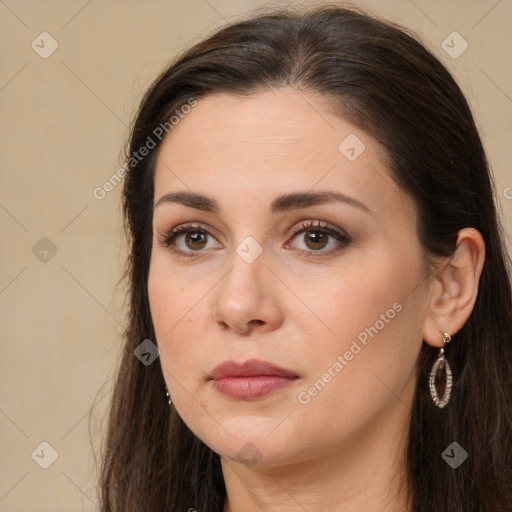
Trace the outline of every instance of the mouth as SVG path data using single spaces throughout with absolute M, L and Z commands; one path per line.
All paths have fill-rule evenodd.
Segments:
M 228 397 L 241 400 L 256 400 L 285 387 L 291 384 L 300 377 L 291 371 L 284 369 L 266 361 L 251 359 L 241 364 L 234 361 L 226 361 L 215 367 L 211 374 L 210 379 L 215 390 Z

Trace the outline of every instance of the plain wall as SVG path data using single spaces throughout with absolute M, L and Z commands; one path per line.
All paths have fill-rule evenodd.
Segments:
M 107 408 L 125 320 L 123 286 L 116 288 L 123 266 L 124 253 L 120 212 L 120 185 L 100 201 L 93 196 L 94 188 L 102 185 L 122 164 L 120 156 L 136 106 L 148 85 L 175 54 L 221 25 L 262 5 L 283 5 L 287 3 L 242 0 L 136 1 L 6 1 L 0 3 L 0 36 L 2 56 L 0 70 L 1 167 L 0 198 L 1 253 L 0 268 L 1 353 L 0 362 L 0 510 L 7 512 L 75 512 L 96 510 L 96 472 L 93 445 L 97 451 L 104 414 Z M 496 187 L 507 234 L 512 227 L 512 186 L 510 133 L 512 125 L 512 75 L 510 62 L 512 2 L 490 0 L 427 1 L 423 0 L 368 0 L 357 4 L 413 29 L 451 71 L 471 103 L 495 175 Z M 457 58 L 451 58 L 440 45 L 454 30 L 461 34 L 470 46 Z M 51 460 L 52 450 L 41 442 L 48 442 L 59 455 L 47 470 L 39 466 Z M 47 59 L 40 56 L 51 50 L 52 40 L 41 32 L 48 32 L 59 46 Z M 89 412 L 92 406 L 91 428 L 89 432 Z

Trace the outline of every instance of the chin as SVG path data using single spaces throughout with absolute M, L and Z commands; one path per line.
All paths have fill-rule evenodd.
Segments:
M 300 447 L 295 440 L 300 439 L 301 435 L 297 432 L 293 432 L 274 418 L 252 415 L 240 415 L 218 423 L 205 427 L 208 436 L 201 436 L 200 431 L 196 433 L 210 448 L 224 458 L 229 466 L 230 461 L 241 463 L 248 467 L 268 468 L 281 466 L 300 459 L 299 454 L 295 452 Z

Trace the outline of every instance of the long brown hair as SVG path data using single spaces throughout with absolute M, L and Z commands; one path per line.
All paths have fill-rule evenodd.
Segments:
M 184 53 L 164 71 L 145 94 L 134 123 L 127 153 L 128 159 L 152 137 L 157 146 L 143 160 L 130 163 L 124 182 L 123 209 L 130 254 L 125 274 L 129 285 L 129 323 L 125 332 L 124 350 L 116 381 L 102 457 L 101 512 L 153 512 L 195 510 L 221 512 L 226 495 L 219 456 L 193 434 L 173 408 L 169 411 L 160 364 L 143 365 L 134 355 L 134 350 L 144 339 L 156 340 L 149 308 L 147 284 L 152 242 L 152 223 L 155 162 L 161 141 L 151 134 L 188 101 L 221 92 L 244 96 L 261 90 L 287 86 L 328 99 L 339 114 L 376 138 L 388 151 L 392 178 L 416 203 L 418 214 L 417 235 L 427 256 L 451 257 L 460 228 L 475 227 L 484 236 L 486 255 L 478 296 L 471 316 L 446 351 L 455 377 L 451 402 L 444 410 L 434 407 L 426 382 L 437 352 L 424 343 L 418 359 L 419 368 L 408 441 L 407 465 L 413 512 L 450 511 L 511 511 L 512 507 L 512 308 L 509 260 L 496 211 L 493 182 L 482 144 L 466 99 L 447 69 L 406 29 L 353 8 L 326 6 L 304 11 L 281 10 L 259 14 L 222 28 Z M 468 452 L 469 458 L 455 470 L 440 455 L 454 441 Z

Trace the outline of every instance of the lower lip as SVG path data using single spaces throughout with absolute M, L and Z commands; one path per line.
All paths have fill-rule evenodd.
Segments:
M 295 381 L 296 377 L 291 378 L 276 376 L 257 376 L 253 377 L 229 377 L 213 380 L 213 386 L 216 390 L 225 395 L 232 398 L 244 400 L 254 400 L 265 396 L 276 390 L 284 388 Z

